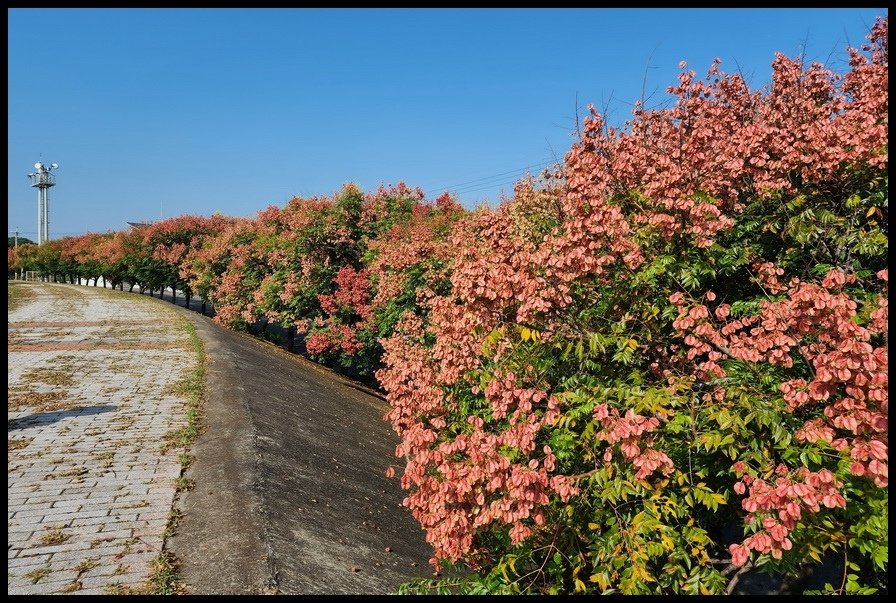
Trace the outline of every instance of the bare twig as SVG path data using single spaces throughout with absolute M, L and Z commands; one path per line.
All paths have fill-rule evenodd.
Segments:
M 735 573 L 728 585 L 726 590 L 726 594 L 732 594 L 738 583 L 742 575 L 750 569 L 751 569 L 752 564 L 748 562 Z

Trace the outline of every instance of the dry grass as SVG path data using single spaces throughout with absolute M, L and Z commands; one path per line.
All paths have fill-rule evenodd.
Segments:
M 31 287 L 22 285 L 18 283 L 8 283 L 8 312 L 13 311 L 22 306 L 30 302 L 35 296 L 35 295 Z
M 26 448 L 31 442 L 34 438 L 17 437 L 13 437 L 8 439 L 8 452 L 10 452 Z
M 77 405 L 77 403 L 66 399 L 64 393 L 56 391 L 44 392 L 39 392 L 29 388 L 10 388 L 8 391 L 8 410 L 17 410 L 24 407 L 31 407 L 36 409 L 41 412 L 49 410 L 57 410 L 63 408 L 69 408 Z
M 62 590 L 63 593 L 70 593 L 80 591 L 83 587 L 81 581 L 76 579 L 70 583 L 65 586 Z
M 75 569 L 78 573 L 80 577 L 80 575 L 93 569 L 99 565 L 99 558 L 90 558 L 88 559 L 82 560 L 79 564 L 75 566 Z
M 49 575 L 51 571 L 51 566 L 48 564 L 46 564 L 23 575 L 30 580 L 31 580 L 32 584 L 37 584 L 41 580 Z
M 66 542 L 71 536 L 70 534 L 66 534 L 63 530 L 66 526 L 47 526 L 44 533 L 40 536 L 40 543 L 45 546 L 60 544 Z
M 54 368 L 39 367 L 27 370 L 22 377 L 22 381 L 26 383 L 41 383 L 54 386 L 67 387 L 74 385 L 74 380 L 69 370 Z
M 80 466 L 76 466 L 69 469 L 56 474 L 50 475 L 53 477 L 78 477 L 84 475 L 88 473 L 88 469 L 84 467 Z

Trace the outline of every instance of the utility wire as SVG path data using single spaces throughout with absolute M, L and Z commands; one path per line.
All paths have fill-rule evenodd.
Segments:
M 436 195 L 444 192 L 463 193 L 474 192 L 494 188 L 514 182 L 527 172 L 533 171 L 546 166 L 553 164 L 555 161 L 547 161 L 530 165 L 490 176 L 483 177 L 451 185 L 431 188 L 431 194 Z M 506 177 L 510 175 L 515 175 L 510 180 Z

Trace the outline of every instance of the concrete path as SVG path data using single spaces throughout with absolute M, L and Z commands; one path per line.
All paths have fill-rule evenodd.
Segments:
M 193 321 L 207 351 L 205 432 L 193 450 L 196 460 L 185 474 L 197 484 L 176 503 L 185 513 L 169 546 L 180 562 L 181 574 L 192 592 L 206 594 L 393 594 L 401 583 L 415 577 L 432 578 L 428 560 L 433 551 L 425 542 L 421 528 L 401 503 L 404 494 L 397 480 L 384 477 L 388 465 L 398 465 L 393 453 L 399 440 L 383 417 L 388 407 L 382 399 L 343 377 L 270 344 L 220 327 L 206 317 L 178 308 Z
M 22 300 L 8 316 L 8 594 L 81 593 L 120 593 L 141 591 L 150 575 L 152 561 L 162 549 L 181 468 L 176 447 L 163 450 L 164 434 L 185 425 L 185 396 L 177 387 L 198 362 L 182 319 L 171 306 L 158 301 L 99 289 L 62 285 L 19 283 Z

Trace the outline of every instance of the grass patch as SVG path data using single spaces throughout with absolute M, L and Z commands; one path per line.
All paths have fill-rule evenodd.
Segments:
M 31 301 L 35 294 L 31 288 L 17 283 L 8 283 L 8 313 L 15 310 Z
M 39 392 L 26 388 L 8 388 L 8 410 L 17 410 L 24 407 L 33 407 L 41 411 L 45 410 L 53 410 L 57 407 L 64 407 L 74 403 L 67 399 L 64 392 L 55 391 L 47 392 Z
M 104 588 L 104 594 L 117 596 L 130 595 L 135 595 L 144 594 L 118 582 L 107 584 Z
M 195 327 L 188 319 L 181 317 L 182 323 L 189 337 L 191 346 L 196 358 L 196 365 L 190 374 L 177 385 L 177 393 L 187 397 L 187 405 L 186 414 L 187 424 L 179 429 L 167 432 L 162 448 L 163 452 L 172 447 L 183 448 L 178 457 L 183 472 L 193 463 L 194 458 L 189 452 L 188 448 L 195 443 L 201 433 L 201 406 L 204 396 L 204 386 L 206 357 L 203 344 L 196 331 Z M 159 595 L 186 594 L 186 586 L 179 578 L 177 568 L 177 559 L 170 551 L 162 550 L 151 562 L 152 572 L 148 581 L 148 593 Z M 183 511 L 172 505 L 164 535 L 165 540 L 172 536 L 183 516 Z M 176 493 L 192 489 L 195 485 L 195 481 L 182 475 L 175 480 Z
M 130 569 L 128 565 L 123 563 L 120 563 L 112 574 L 113 576 L 122 575 L 124 574 Z
M 23 408 L 31 408 L 40 413 L 71 409 L 81 407 L 81 401 L 67 398 L 66 392 L 57 390 L 49 391 L 36 391 L 28 385 L 15 385 L 8 388 L 8 410 L 17 411 Z
M 99 565 L 99 558 L 89 558 L 79 562 L 75 567 L 76 572 L 77 570 L 79 576 L 93 569 Z
M 80 591 L 83 587 L 81 580 L 76 579 L 65 586 L 62 590 L 63 593 L 70 593 Z
M 183 452 L 178 455 L 178 460 L 182 468 L 185 469 L 189 468 L 193 463 L 195 459 L 193 455 L 187 452 Z
M 151 585 L 151 593 L 157 595 L 164 595 L 185 594 L 186 591 L 185 584 L 180 581 L 177 569 L 177 563 L 175 558 L 170 552 L 162 551 L 152 560 L 151 564 L 152 572 L 149 578 L 149 582 Z
M 24 574 L 24 577 L 28 578 L 33 584 L 37 584 L 41 580 L 45 578 L 49 575 L 51 571 L 51 567 L 49 563 Z
M 75 466 L 70 469 L 63 471 L 59 473 L 55 474 L 55 477 L 78 477 L 84 475 L 88 473 L 88 468 L 81 466 Z
M 142 500 L 137 502 L 132 503 L 122 506 L 122 509 L 126 509 L 143 508 L 149 506 L 150 504 L 148 501 Z
M 186 330 L 189 336 L 192 348 L 197 358 L 197 365 L 190 374 L 176 386 L 178 394 L 187 395 L 186 425 L 176 430 L 169 431 L 165 436 L 165 442 L 162 449 L 166 451 L 172 447 L 181 447 L 185 448 L 195 443 L 201 433 L 200 412 L 201 404 L 204 392 L 205 358 L 204 348 L 193 324 L 186 319 L 182 319 Z
M 70 387 L 74 384 L 74 380 L 69 370 L 40 367 L 28 369 L 22 376 L 22 381 L 29 383 L 39 382 L 49 385 L 65 387 Z
M 192 490 L 195 486 L 195 481 L 185 476 L 180 476 L 174 480 L 174 483 L 176 492 L 181 492 L 188 491 Z
M 33 440 L 33 438 L 19 437 L 13 437 L 8 439 L 8 452 L 22 449 L 27 447 Z
M 168 522 L 164 533 L 164 537 L 166 540 L 174 534 L 178 525 L 184 516 L 183 512 L 174 506 L 170 511 L 168 517 Z
M 40 541 L 42 545 L 47 546 L 59 544 L 66 542 L 71 536 L 70 534 L 66 534 L 63 530 L 64 526 L 47 526 L 44 533 L 40 536 Z

